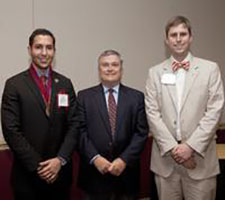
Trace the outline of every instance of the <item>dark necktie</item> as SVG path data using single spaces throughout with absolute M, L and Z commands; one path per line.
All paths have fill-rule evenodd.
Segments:
M 183 62 L 178 62 L 174 61 L 172 64 L 172 67 L 173 71 L 176 71 L 181 68 L 185 69 L 187 71 L 188 69 L 189 71 L 190 63 L 189 61 Z
M 40 92 L 42 93 L 46 106 L 46 113 L 49 117 L 50 115 L 50 100 L 49 102 L 50 96 L 50 91 L 49 91 L 47 83 L 48 77 L 44 75 L 42 75 L 41 74 L 40 79 L 43 85 L 43 91 Z
M 109 91 L 108 102 L 108 111 L 110 124 L 111 128 L 112 136 L 114 136 L 116 125 L 116 119 L 117 111 L 117 107 L 114 96 L 113 95 L 114 90 L 112 89 L 107 90 Z

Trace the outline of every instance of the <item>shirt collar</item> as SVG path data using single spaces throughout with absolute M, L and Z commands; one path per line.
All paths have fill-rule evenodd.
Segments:
M 45 69 L 46 70 L 41 70 L 37 67 L 34 65 L 33 65 L 35 70 L 37 73 L 38 77 L 43 76 L 47 77 L 48 79 L 49 75 L 49 68 Z
M 120 84 L 117 85 L 112 88 L 114 91 L 114 92 L 118 93 L 119 91 Z M 104 93 L 107 93 L 110 88 L 109 88 L 104 85 L 102 85 L 104 90 Z

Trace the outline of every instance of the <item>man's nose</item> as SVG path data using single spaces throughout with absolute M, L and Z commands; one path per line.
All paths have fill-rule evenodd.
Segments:
M 42 55 L 46 55 L 47 53 L 47 49 L 45 48 L 43 48 L 41 52 Z
M 181 41 L 181 37 L 179 33 L 176 38 L 177 41 Z
M 113 68 L 114 67 L 110 64 L 109 63 L 108 69 L 110 72 Z

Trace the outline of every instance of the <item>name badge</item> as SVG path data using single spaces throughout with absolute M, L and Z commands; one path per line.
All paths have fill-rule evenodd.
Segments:
M 161 83 L 164 84 L 168 84 L 172 85 L 176 83 L 176 76 L 175 75 L 171 73 L 166 73 L 168 74 L 163 74 L 161 78 Z
M 68 94 L 58 94 L 58 107 L 68 107 L 69 105 L 69 98 Z

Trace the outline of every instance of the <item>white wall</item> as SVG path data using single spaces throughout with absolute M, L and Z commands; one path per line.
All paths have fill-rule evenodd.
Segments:
M 97 64 L 96 60 L 99 54 L 106 49 L 113 49 L 117 50 L 121 53 L 124 60 L 124 75 L 123 82 L 128 85 L 144 91 L 148 68 L 160 62 L 165 59 L 166 55 L 164 43 L 164 27 L 169 18 L 176 15 L 184 15 L 188 17 L 192 23 L 194 31 L 194 43 L 192 47 L 193 53 L 195 55 L 218 62 L 224 77 L 225 71 L 225 52 L 224 48 L 225 44 L 225 28 L 224 24 L 225 14 L 224 10 L 225 6 L 225 0 L 112 0 L 21 0 L 17 1 L 9 0 L 0 0 L 0 42 L 1 46 L 0 51 L 1 58 L 0 89 L 0 96 L 4 87 L 4 83 L 7 78 L 15 74 L 28 67 L 29 59 L 27 52 L 28 38 L 34 28 L 44 27 L 49 29 L 56 35 L 56 50 L 55 69 L 71 78 L 74 84 L 76 91 L 98 83 Z M 225 114 L 222 119 L 225 121 Z M 0 141 L 2 137 L 0 133 Z

